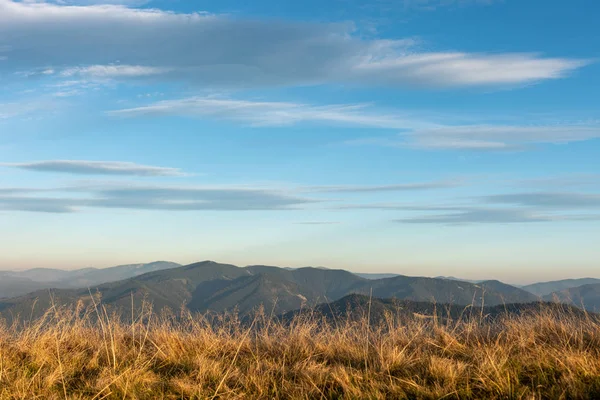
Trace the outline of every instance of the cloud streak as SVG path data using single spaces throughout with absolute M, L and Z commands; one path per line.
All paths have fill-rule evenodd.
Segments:
M 462 126 L 439 126 L 431 128 L 417 129 L 392 137 L 380 138 L 368 138 L 349 141 L 346 143 L 354 145 L 370 145 L 405 148 L 412 148 L 432 150 L 458 150 L 481 151 L 515 151 L 524 150 L 538 144 L 563 144 L 600 138 L 600 126 L 590 125 L 513 126 L 507 125 L 464 125 Z
M 0 190 L 0 211 L 19 211 L 28 212 L 51 213 L 71 213 L 76 211 L 76 207 L 79 205 L 80 201 L 75 199 L 62 198 L 42 197 L 4 196 Z
M 193 97 L 175 100 L 166 100 L 139 107 L 112 111 L 108 114 L 115 117 L 172 116 L 199 117 L 230 121 L 255 126 L 289 126 L 304 123 L 336 124 L 338 125 L 371 127 L 383 129 L 404 129 L 418 127 L 432 126 L 433 124 L 403 116 L 400 112 L 388 114 L 372 112 L 366 104 L 349 104 L 322 106 L 288 102 L 257 101 L 208 97 Z
M 74 188 L 57 188 L 55 197 L 22 196 L 21 192 L 11 189 L 4 191 L 0 189 L 0 210 L 58 213 L 70 213 L 90 208 L 103 209 L 154 210 L 185 211 L 243 211 L 290 210 L 318 202 L 318 200 L 301 197 L 284 193 L 279 191 L 255 188 L 223 187 L 188 187 L 127 185 L 129 186 L 97 186 Z
M 24 163 L 5 163 L 0 165 L 29 171 L 61 173 L 83 175 L 111 175 L 134 176 L 150 177 L 169 176 L 184 176 L 180 169 L 172 168 L 142 165 L 129 162 L 69 160 L 51 160 L 49 161 L 43 161 Z
M 593 209 L 600 208 L 600 194 L 582 193 L 571 193 L 533 192 L 531 193 L 521 193 L 498 195 L 488 196 L 484 198 L 485 202 L 499 204 L 510 204 L 520 206 L 525 206 L 542 208 L 561 209 Z
M 330 83 L 430 87 L 512 86 L 565 77 L 587 64 L 586 60 L 546 57 L 536 54 L 496 54 L 452 52 L 423 52 L 413 47 L 411 40 L 367 40 L 354 35 L 352 24 L 303 23 L 234 18 L 228 16 L 196 13 L 181 14 L 153 9 L 136 9 L 118 5 L 69 6 L 47 3 L 32 3 L 0 0 L 0 47 L 8 49 L 1 54 L 5 58 L 0 64 L 0 71 L 12 73 L 20 71 L 58 69 L 73 73 L 125 79 L 142 76 L 147 78 L 167 80 L 180 80 L 206 86 L 237 87 L 317 85 Z
M 341 223 L 338 221 L 307 221 L 305 222 L 296 222 L 293 224 L 300 225 L 336 225 Z
M 160 101 L 137 107 L 111 111 L 109 115 L 121 118 L 174 116 L 223 120 L 256 127 L 278 127 L 291 126 L 306 123 L 354 127 L 368 127 L 386 130 L 395 130 L 403 132 L 391 137 L 376 137 L 350 140 L 345 144 L 356 145 L 369 145 L 432 150 L 505 151 L 520 151 L 542 144 L 562 144 L 590 140 L 600 138 L 600 126 L 575 124 L 553 125 L 496 125 L 475 123 L 470 125 L 449 125 L 443 122 L 435 122 L 439 117 L 401 110 L 380 110 L 368 104 L 356 104 L 318 105 L 290 102 L 272 101 L 257 101 L 240 99 L 207 97 L 192 97 L 188 98 Z
M 459 225 L 486 224 L 499 224 L 532 223 L 562 221 L 596 221 L 600 219 L 600 215 L 559 215 L 543 214 L 530 210 L 514 209 L 469 208 L 452 213 L 413 217 L 395 220 L 395 222 L 417 224 L 436 224 Z
M 430 190 L 452 188 L 461 186 L 464 184 L 459 181 L 433 181 L 431 182 L 424 182 L 384 185 L 357 185 L 321 186 L 316 186 L 308 188 L 307 191 L 320 192 L 343 193 L 366 193 L 389 192 L 417 191 L 424 190 Z
M 27 118 L 36 115 L 40 115 L 40 113 L 51 112 L 57 108 L 56 100 L 45 97 L 39 97 L 41 98 L 30 99 L 26 101 L 25 100 L 16 102 L 6 103 L 0 104 L 0 121 L 15 118 Z
M 421 214 L 394 220 L 395 222 L 419 224 L 430 224 L 453 225 L 527 223 L 569 221 L 600 221 L 600 214 L 595 213 L 600 207 L 600 194 L 570 192 L 560 193 L 539 193 L 515 193 L 477 197 L 465 200 L 458 204 L 443 204 L 439 205 L 388 203 L 356 204 L 338 205 L 332 209 L 337 210 L 371 210 L 407 212 Z M 585 214 L 581 212 L 592 212 Z
M 129 65 L 91 65 L 93 66 L 81 67 L 76 67 L 65 69 L 59 74 L 64 77 L 81 76 L 91 78 L 104 79 L 135 78 L 146 77 L 164 74 L 171 71 L 167 68 L 152 67 Z

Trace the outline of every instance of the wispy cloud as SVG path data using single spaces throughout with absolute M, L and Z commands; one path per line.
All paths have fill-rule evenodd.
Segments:
M 44 189 L 26 188 L 19 188 L 16 187 L 12 188 L 0 188 L 0 195 L 7 195 L 24 194 L 35 193 L 44 191 Z
M 383 185 L 349 185 L 327 186 L 315 186 L 307 188 L 308 191 L 319 192 L 355 193 L 395 192 L 427 190 L 452 188 L 464 185 L 464 182 L 456 180 L 446 180 L 444 181 L 439 181 L 423 182 Z
M 535 223 L 546 222 L 575 221 L 600 221 L 600 214 L 585 214 L 573 213 L 580 210 L 571 208 L 565 208 L 553 210 L 544 210 L 537 207 L 527 206 L 498 207 L 482 206 L 483 199 L 475 199 L 476 201 L 469 204 L 453 205 L 399 204 L 358 204 L 340 205 L 333 208 L 335 210 L 377 210 L 387 212 L 393 211 L 413 214 L 417 213 L 418 215 L 395 219 L 392 221 L 401 223 L 424 224 L 455 225 L 490 224 Z
M 131 184 L 127 185 L 101 185 L 82 187 L 60 188 L 55 189 L 55 197 L 24 196 L 18 192 L 0 192 L 0 210 L 52 212 L 63 213 L 74 212 L 88 208 L 105 209 L 155 210 L 186 211 L 246 211 L 269 210 L 288 210 L 318 202 L 318 200 L 296 196 L 279 191 L 259 188 L 233 187 L 208 187 L 190 186 L 186 187 L 170 186 L 143 186 Z
M 465 125 L 461 126 L 441 126 L 423 129 L 417 129 L 392 137 L 378 137 L 359 139 L 346 142 L 355 145 L 370 145 L 438 150 L 504 151 L 512 151 L 523 150 L 537 144 L 563 144 L 600 138 L 600 126 L 590 125 L 558 125 L 520 126 L 498 125 Z
M 54 3 L 65 5 L 77 5 L 81 6 L 94 5 L 120 5 L 129 6 L 133 7 L 143 5 L 148 3 L 152 0 L 50 0 L 45 2 Z
M 338 221 L 307 221 L 303 222 L 296 222 L 293 224 L 302 225 L 333 225 L 340 224 L 340 222 Z
M 487 124 L 475 120 L 473 124 L 457 125 L 450 125 L 445 117 L 432 113 L 401 110 L 382 110 L 371 104 L 351 104 L 319 105 L 280 101 L 250 100 L 214 97 L 192 97 L 188 98 L 160 101 L 137 107 L 111 111 L 109 115 L 116 117 L 167 116 L 179 116 L 205 118 L 229 121 L 252 126 L 288 126 L 305 123 L 346 126 L 369 127 L 403 132 L 392 136 L 355 139 L 344 142 L 351 145 L 370 145 L 392 147 L 437 150 L 503 151 L 520 151 L 542 144 L 563 144 L 600 138 L 600 125 L 572 124 L 505 125 Z
M 477 125 L 475 126 L 461 126 L 413 131 L 410 136 L 410 145 L 417 147 L 430 148 L 452 149 L 454 148 L 491 150 L 520 148 L 531 144 L 544 143 L 551 143 L 556 144 L 587 140 L 600 137 L 600 126 L 501 126 Z
M 570 71 L 585 66 L 587 62 L 562 59 L 542 59 L 533 54 L 504 54 L 496 55 L 457 53 L 431 53 L 427 54 L 414 54 L 380 60 L 370 60 L 356 66 L 356 74 L 362 80 L 377 83 L 393 82 L 399 84 L 437 87 L 503 85 L 514 85 L 519 83 L 534 82 L 540 80 L 562 78 Z
M 80 76 L 92 78 L 106 79 L 127 78 L 134 78 L 145 77 L 164 74 L 171 71 L 167 68 L 127 65 L 92 65 L 92 66 L 68 68 L 60 72 L 60 76 L 67 77 Z
M 469 207 L 462 205 L 432 205 L 424 204 L 402 203 L 369 203 L 367 204 L 340 204 L 330 208 L 333 210 L 370 210 L 393 211 L 453 211 L 462 210 Z
M 80 201 L 75 199 L 62 198 L 42 197 L 7 196 L 2 195 L 0 191 L 0 211 L 19 211 L 30 212 L 53 213 L 70 213 L 75 211 Z
M 483 6 L 487 6 L 504 1 L 505 0 L 403 0 L 396 3 L 402 4 L 405 9 L 412 9 L 428 11 L 433 11 L 442 8 L 456 6 L 478 5 Z
M 310 196 L 328 192 L 349 193 L 368 193 L 453 188 L 463 182 L 446 180 L 392 185 L 333 185 L 327 186 L 259 185 L 211 186 L 185 185 L 143 185 L 132 182 L 106 182 L 86 181 L 70 186 L 62 186 L 51 188 L 0 188 L 0 209 L 28 211 L 36 211 L 37 206 L 41 212 L 74 212 L 90 208 L 111 209 L 193 211 L 220 211 L 280 210 L 301 209 L 309 207 L 324 210 L 322 205 L 336 200 Z M 179 170 L 144 166 L 128 163 L 60 162 L 51 161 L 23 164 L 8 164 L 13 167 L 37 170 L 83 174 L 111 174 L 116 172 L 123 175 L 164 176 L 179 175 Z M 307 221 L 301 223 L 315 223 L 324 221 Z
M 58 104 L 50 99 L 45 97 L 37 98 L 2 104 L 0 102 L 0 121 L 13 118 L 26 118 L 34 115 L 38 116 L 42 113 L 54 111 L 58 106 Z
M 454 203 L 441 204 L 389 203 L 354 204 L 343 204 L 335 206 L 332 210 L 378 210 L 388 212 L 394 211 L 418 215 L 398 219 L 394 221 L 406 223 L 457 225 L 478 224 L 494 224 L 575 221 L 600 221 L 600 214 L 596 213 L 600 206 L 600 194 L 570 192 L 560 193 L 540 193 L 515 193 L 467 198 L 454 199 Z
M 34 4 L 9 0 L 0 0 L 0 46 L 6 47 L 0 69 L 12 72 L 67 66 L 78 72 L 122 78 L 138 77 L 142 75 L 215 86 L 309 85 L 340 82 L 362 85 L 426 86 L 431 87 L 509 86 L 527 84 L 543 80 L 563 78 L 589 62 L 584 60 L 527 54 L 499 54 L 448 52 L 424 52 L 411 46 L 411 40 L 368 40 L 354 35 L 352 24 L 337 24 L 270 21 L 198 13 L 182 14 L 151 9 L 136 9 L 118 5 L 69 6 L 47 3 Z
M 103 161 L 67 160 L 50 160 L 48 161 L 43 161 L 24 163 L 0 163 L 1 166 L 16 168 L 26 170 L 42 172 L 48 172 L 85 175 L 114 175 L 155 177 L 160 176 L 180 176 L 184 175 L 180 169 L 173 168 L 142 165 L 129 162 Z
M 127 117 L 150 116 L 183 116 L 208 118 L 231 121 L 256 126 L 286 126 L 309 122 L 325 124 L 336 124 L 350 126 L 364 126 L 385 129 L 408 129 L 426 127 L 434 124 L 404 116 L 399 112 L 388 114 L 371 110 L 368 104 L 347 104 L 322 106 L 288 102 L 257 101 L 221 98 L 207 97 L 193 97 L 184 99 L 160 101 L 144 106 L 113 111 L 108 114 L 115 116 Z
M 516 184 L 518 186 L 531 188 L 532 187 L 550 187 L 556 189 L 557 187 L 561 188 L 570 187 L 600 187 L 600 174 L 586 173 L 578 173 L 576 174 L 567 174 L 555 176 L 546 176 L 542 177 L 509 181 L 508 183 Z
M 540 213 L 535 211 L 518 209 L 475 208 L 456 211 L 452 213 L 412 217 L 395 220 L 397 222 L 403 223 L 426 224 L 442 224 L 457 225 L 480 224 L 501 224 L 524 223 L 533 223 L 559 221 L 595 221 L 600 220 L 600 215 L 567 215 L 569 214 L 556 215 Z
M 453 199 L 455 203 L 449 204 L 380 203 L 360 204 L 342 204 L 335 207 L 335 209 L 362 209 L 385 210 L 424 211 L 428 212 L 437 211 L 465 211 L 475 208 L 495 206 L 510 207 L 508 210 L 522 209 L 535 210 L 569 212 L 587 210 L 594 210 L 600 207 L 600 194 L 596 193 L 566 192 L 519 192 L 512 193 Z
M 157 211 L 269 211 L 314 210 L 338 212 L 350 209 L 354 212 L 376 210 L 389 214 L 401 214 L 402 218 L 394 218 L 395 222 L 417 224 L 463 225 L 533 223 L 571 221 L 587 222 L 600 220 L 600 194 L 569 192 L 561 193 L 511 193 L 498 195 L 461 198 L 451 198 L 439 199 L 440 203 L 382 203 L 348 204 L 342 199 L 315 198 L 301 194 L 314 192 L 314 187 L 287 189 L 252 186 L 209 186 L 187 185 L 183 186 L 163 185 L 141 185 L 137 183 L 113 183 L 89 182 L 81 185 L 50 188 L 0 188 L 0 210 L 51 213 L 73 213 L 93 209 L 104 210 L 111 209 Z M 351 186 L 352 190 L 341 190 L 342 193 L 362 192 L 369 193 L 392 190 L 385 186 L 381 187 Z M 301 225 L 325 225 L 342 223 L 337 220 L 311 220 L 294 222 Z M 350 188 L 346 186 L 332 186 L 331 188 Z
M 110 208 L 131 208 L 185 210 L 258 210 L 285 209 L 291 206 L 312 203 L 313 200 L 298 197 L 275 191 L 263 189 L 232 188 L 156 187 L 123 187 L 119 188 L 101 189 L 95 192 L 98 198 L 89 202 L 89 205 Z
M 541 208 L 564 209 L 593 209 L 600 208 L 600 194 L 592 193 L 577 193 L 567 192 L 563 193 L 536 192 L 518 193 L 488 196 L 483 199 L 488 203 L 503 204 L 509 204 L 521 206 L 527 206 Z

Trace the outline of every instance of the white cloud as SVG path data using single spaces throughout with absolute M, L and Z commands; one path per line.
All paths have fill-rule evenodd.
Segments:
M 384 185 L 346 185 L 316 186 L 305 189 L 308 191 L 317 192 L 346 193 L 366 193 L 389 192 L 397 192 L 414 191 L 440 189 L 452 188 L 460 186 L 464 183 L 457 181 L 443 180 L 441 181 L 421 182 Z
M 43 161 L 24 163 L 6 163 L 0 164 L 2 166 L 11 167 L 26 170 L 42 172 L 49 172 L 73 174 L 96 175 L 119 175 L 142 176 L 182 176 L 183 174 L 179 169 L 144 165 L 128 162 L 102 161 L 72 160 L 51 160 L 49 161 Z
M 54 110 L 59 106 L 49 98 L 43 97 L 9 103 L 0 104 L 0 121 L 7 119 L 19 117 L 27 117 L 33 115 L 39 115 L 40 112 L 45 112 Z
M 400 2 L 404 7 L 406 9 L 415 9 L 419 10 L 432 11 L 442 7 L 457 6 L 476 5 L 480 5 L 485 6 L 504 1 L 505 0 L 403 0 Z
M 161 101 L 144 106 L 110 112 L 112 116 L 134 117 L 139 116 L 168 116 L 173 115 L 180 116 L 201 117 L 232 121 L 257 126 L 284 126 L 307 122 L 372 127 L 384 129 L 413 129 L 433 126 L 434 124 L 402 116 L 400 112 L 392 114 L 387 114 L 370 111 L 368 105 L 353 104 L 320 106 L 289 102 L 254 101 L 205 97 L 193 97 L 183 99 Z
M 600 215 L 582 215 L 554 214 L 540 213 L 532 210 L 512 209 L 468 208 L 470 209 L 458 210 L 453 213 L 434 215 L 428 215 L 395 220 L 395 222 L 421 224 L 438 224 L 459 225 L 482 224 L 503 224 L 526 223 L 552 222 L 563 221 L 599 221 Z
M 290 102 L 255 101 L 225 98 L 205 97 L 193 97 L 181 99 L 161 101 L 138 107 L 112 111 L 109 115 L 125 117 L 154 116 L 178 116 L 197 117 L 231 121 L 252 126 L 286 126 L 305 123 L 366 127 L 402 131 L 401 134 L 389 137 L 377 137 L 349 140 L 346 144 L 414 148 L 440 150 L 504 151 L 522 150 L 537 144 L 561 144 L 600 138 L 600 126 L 594 125 L 502 125 L 478 124 L 454 126 L 435 121 L 438 117 L 421 113 L 392 110 L 383 111 L 366 104 L 344 104 L 323 106 Z
M 90 208 L 105 209 L 192 211 L 246 211 L 269 210 L 288 210 L 300 208 L 317 201 L 311 199 L 288 194 L 275 190 L 247 187 L 165 186 L 143 186 L 135 184 L 126 185 L 99 185 L 76 188 L 55 188 L 56 195 L 52 197 L 24 196 L 28 192 L 12 189 L 0 190 L 0 210 L 60 213 L 68 213 Z
M 91 65 L 93 66 L 68 68 L 61 72 L 62 77 L 72 77 L 77 75 L 86 77 L 103 79 L 120 78 L 130 78 L 145 77 L 163 74 L 171 71 L 167 68 L 150 67 L 129 65 Z
M 529 192 L 525 193 L 517 193 L 487 196 L 483 199 L 488 203 L 505 204 L 509 204 L 519 206 L 524 206 L 540 208 L 559 209 L 596 209 L 600 208 L 600 194 L 594 193 L 559 192 Z
M 64 5 L 117 5 L 134 6 L 132 7 L 143 5 L 148 3 L 152 0 L 51 0 L 46 2 L 52 2 Z
M 440 126 L 432 128 L 418 129 L 393 137 L 360 139 L 346 142 L 350 144 L 363 145 L 377 145 L 393 147 L 406 147 L 437 150 L 507 151 L 522 150 L 534 145 L 543 144 L 563 144 L 600 138 L 600 126 L 578 125 L 521 126 L 485 125 L 464 125 L 462 126 Z
M 600 215 L 597 211 L 600 207 L 600 195 L 596 193 L 566 192 L 525 192 L 483 196 L 468 198 L 454 198 L 455 204 L 384 203 L 350 204 L 337 205 L 331 210 L 378 210 L 384 212 L 410 213 L 408 216 L 394 220 L 403 223 L 463 225 L 470 224 L 497 224 L 572 221 L 588 222 L 600 220 Z
M 511 181 L 507 182 L 518 186 L 531 188 L 532 187 L 543 187 L 557 189 L 555 188 L 576 187 L 600 187 L 600 174 L 588 173 L 573 173 L 569 174 L 565 174 L 553 176 L 546 176 L 526 179 L 522 179 L 515 181 Z
M 549 59 L 541 58 L 533 54 L 503 54 L 497 55 L 454 53 L 411 54 L 403 57 L 392 57 L 379 61 L 369 61 L 356 66 L 356 73 L 360 80 L 379 82 L 390 82 L 411 85 L 411 84 L 442 87 L 451 86 L 477 86 L 495 84 L 503 84 L 510 85 L 547 79 L 554 79 L 564 77 L 573 70 L 585 65 L 585 61 L 578 61 L 563 59 Z
M 0 65 L 0 71 L 16 72 L 48 68 L 59 69 L 75 68 L 79 71 L 121 78 L 148 76 L 185 81 L 203 85 L 223 86 L 305 85 L 338 82 L 366 85 L 427 86 L 436 87 L 507 85 L 520 85 L 547 79 L 560 78 L 585 65 L 587 61 L 564 58 L 552 58 L 534 54 L 472 54 L 457 52 L 421 52 L 410 47 L 411 41 L 368 40 L 353 36 L 351 24 L 324 24 L 257 20 L 196 13 L 184 14 L 148 9 L 135 9 L 117 5 L 67 6 L 47 3 L 31 4 L 7 0 L 0 0 L 0 47 L 7 50 L 1 54 L 6 58 Z
M 341 223 L 338 221 L 307 221 L 305 222 L 296 222 L 293 224 L 300 225 L 336 225 Z

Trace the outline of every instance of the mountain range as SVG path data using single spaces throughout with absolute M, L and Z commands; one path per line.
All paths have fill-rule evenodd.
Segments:
M 564 303 L 571 304 L 575 306 L 582 307 L 589 311 L 596 312 L 600 312 L 600 284 L 586 284 L 581 286 L 573 287 L 555 292 L 548 295 L 544 296 L 544 300 L 549 301 L 558 301 Z
M 582 278 L 580 279 L 570 279 L 555 281 L 535 283 L 530 285 L 522 286 L 522 289 L 526 290 L 530 292 L 539 296 L 546 296 L 551 294 L 555 292 L 558 292 L 585 285 L 596 284 L 600 284 L 600 279 L 590 278 Z
M 21 271 L 0 271 L 0 298 L 14 297 L 45 288 L 81 288 L 99 285 L 104 283 L 126 279 L 150 272 L 179 267 L 177 263 L 162 261 L 143 264 L 132 264 L 100 269 L 96 268 L 89 268 L 73 270 L 38 268 Z
M 132 300 L 136 308 L 146 301 L 154 305 L 155 310 L 166 308 L 177 310 L 184 307 L 194 312 L 214 311 L 219 312 L 236 310 L 243 316 L 262 305 L 271 313 L 280 314 L 307 306 L 314 306 L 320 303 L 338 300 L 349 294 L 361 294 L 381 298 L 394 298 L 406 300 L 464 305 L 472 304 L 493 305 L 508 303 L 522 303 L 538 301 L 538 297 L 525 291 L 497 281 L 490 281 L 477 284 L 443 279 L 401 276 L 373 280 L 364 278 L 347 271 L 316 268 L 289 269 L 267 266 L 256 266 L 240 267 L 208 261 L 180 267 L 163 269 L 119 281 L 95 285 L 82 289 L 69 289 L 41 290 L 22 296 L 0 301 L 0 311 L 7 314 L 40 313 L 44 312 L 52 304 L 67 304 L 89 298 L 91 293 L 97 293 L 102 299 L 103 304 L 114 309 L 131 309 Z
M 496 280 L 469 282 L 446 277 L 431 278 L 386 274 L 355 274 L 348 271 L 322 268 L 286 268 L 258 265 L 242 267 L 208 261 L 183 266 L 168 262 L 126 265 L 105 269 L 84 269 L 73 271 L 38 269 L 19 272 L 0 272 L 0 312 L 5 316 L 17 315 L 35 317 L 44 313 L 52 304 L 61 305 L 74 304 L 79 301 L 89 302 L 92 294 L 98 297 L 107 308 L 131 312 L 131 307 L 139 309 L 145 304 L 151 304 L 156 311 L 166 308 L 173 310 L 186 309 L 193 312 L 221 312 L 234 311 L 246 316 L 261 305 L 270 314 L 281 315 L 300 309 L 338 301 L 349 295 L 361 295 L 379 299 L 391 299 L 420 303 L 453 305 L 462 309 L 467 305 L 489 307 L 557 300 L 579 306 L 583 303 L 589 311 L 600 309 L 600 285 L 571 286 L 583 281 L 574 280 L 543 283 L 519 288 Z M 554 287 L 562 288 L 557 292 L 539 295 Z
M 407 300 L 372 298 L 364 295 L 352 294 L 334 302 L 321 304 L 311 308 L 306 308 L 285 313 L 282 317 L 284 321 L 292 321 L 295 317 L 301 315 L 323 317 L 331 323 L 342 321 L 364 321 L 367 315 L 370 322 L 377 326 L 381 326 L 381 322 L 389 321 L 389 317 L 399 317 L 403 321 L 410 319 L 430 319 L 434 317 L 441 321 L 448 319 L 457 320 L 468 320 L 473 319 L 477 321 L 493 319 L 503 315 L 520 315 L 532 312 L 556 312 L 562 315 L 568 314 L 580 317 L 584 316 L 584 311 L 577 307 L 571 305 L 559 304 L 552 302 L 514 303 L 505 305 L 485 306 L 468 306 L 453 304 L 440 305 L 429 302 L 418 302 Z M 600 315 L 587 314 L 597 319 Z

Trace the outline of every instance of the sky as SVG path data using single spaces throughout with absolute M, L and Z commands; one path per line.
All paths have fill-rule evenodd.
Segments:
M 364 272 L 383 272 L 423 276 L 451 275 L 472 279 L 498 279 L 516 283 L 584 276 L 600 277 L 600 33 L 600 3 L 583 0 L 315 0 L 304 1 L 174 0 L 0 0 L 0 269 L 101 267 L 161 260 L 189 263 L 208 259 L 240 265 L 321 266 Z

